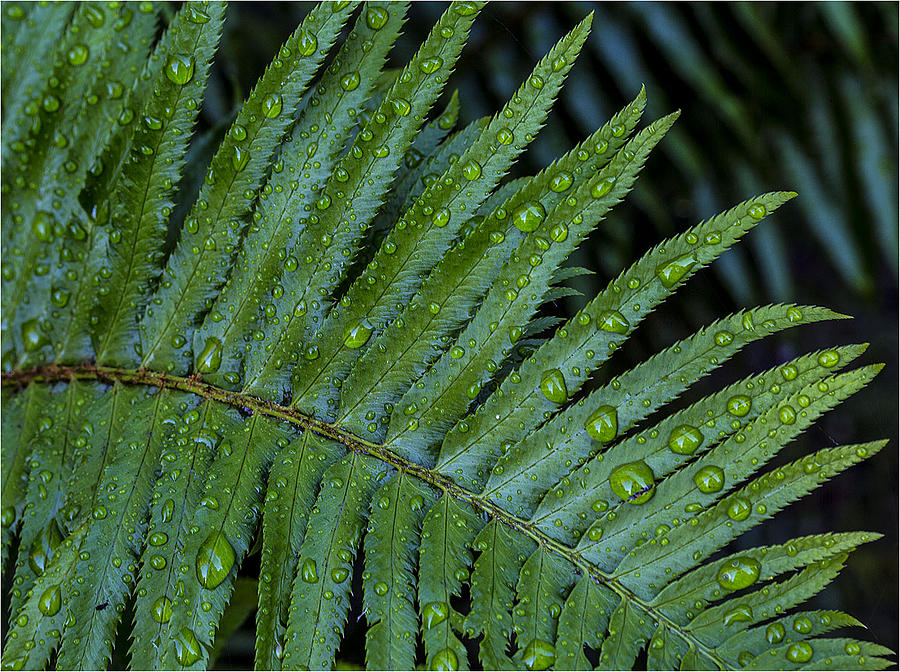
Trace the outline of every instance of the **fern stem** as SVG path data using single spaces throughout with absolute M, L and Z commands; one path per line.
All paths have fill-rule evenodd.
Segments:
M 243 393 L 222 389 L 204 382 L 197 376 L 184 377 L 144 369 L 132 370 L 86 363 L 80 366 L 49 365 L 32 369 L 2 373 L 2 387 L 25 387 L 31 383 L 47 383 L 89 380 L 112 384 L 139 385 L 190 392 L 205 399 L 222 403 L 251 414 L 259 414 L 287 421 L 293 425 L 340 443 L 351 451 L 367 454 L 444 492 L 472 506 L 482 513 L 527 536 L 544 549 L 566 559 L 587 575 L 629 601 L 640 606 L 658 622 L 663 622 L 686 641 L 725 669 L 729 666 L 714 650 L 685 631 L 677 624 L 615 579 L 581 556 L 578 551 L 548 536 L 534 525 L 511 514 L 494 503 L 466 489 L 440 473 L 406 459 L 382 445 L 367 441 L 338 426 L 323 422 L 290 407 L 262 400 Z

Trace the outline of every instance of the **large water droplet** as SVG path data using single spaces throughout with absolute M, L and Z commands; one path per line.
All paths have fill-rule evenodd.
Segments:
M 28 562 L 30 567 L 36 574 L 40 574 L 45 570 L 53 556 L 56 549 L 62 541 L 62 536 L 55 521 L 51 521 L 47 528 L 41 531 L 34 540 L 29 551 Z
M 204 347 L 197 357 L 196 364 L 196 370 L 200 373 L 211 373 L 217 371 L 221 365 L 222 357 L 222 345 L 221 340 L 215 337 L 208 337 Z
M 344 346 L 351 349 L 357 349 L 366 344 L 372 334 L 373 330 L 364 320 L 346 329 L 344 336 Z
M 512 220 L 515 226 L 520 230 L 527 233 L 535 231 L 543 221 L 546 215 L 545 209 L 539 202 L 531 201 L 527 201 L 514 211 L 512 215 Z
M 590 416 L 585 425 L 585 429 L 592 438 L 598 441 L 605 443 L 611 442 L 617 436 L 617 412 L 615 408 L 611 406 L 605 405 L 600 407 Z
M 687 455 L 693 454 L 699 447 L 702 443 L 704 438 L 702 433 L 695 427 L 691 425 L 684 424 L 674 427 L 670 434 L 668 442 L 668 446 L 671 451 L 678 454 Z
M 766 628 L 765 635 L 766 639 L 769 644 L 776 644 L 782 641 L 785 635 L 785 627 L 780 623 L 773 623 Z
M 753 617 L 752 607 L 748 604 L 742 603 L 725 613 L 723 617 L 723 625 L 728 626 L 734 623 L 743 622 L 751 622 Z
M 316 52 L 318 45 L 316 36 L 305 29 L 299 30 L 297 45 L 298 53 L 302 56 L 311 56 Z
M 234 550 L 223 531 L 217 531 L 210 534 L 208 538 L 202 543 L 198 551 L 196 561 L 196 571 L 198 579 L 203 586 L 209 589 L 213 589 L 219 586 L 226 578 L 234 565 L 235 559 Z
M 794 643 L 789 646 L 785 653 L 785 658 L 792 663 L 805 663 L 811 660 L 813 655 L 813 647 L 806 641 L 800 641 Z
M 540 388 L 544 396 L 553 403 L 560 404 L 564 403 L 568 397 L 567 389 L 564 377 L 562 373 L 559 369 L 553 369 L 543 372 Z
M 608 194 L 616 183 L 616 177 L 608 176 L 597 181 L 591 188 L 591 195 L 595 198 L 602 198 Z
M 171 618 L 173 612 L 172 603 L 167 597 L 163 596 L 155 601 L 152 606 L 152 616 L 155 621 L 159 623 L 167 623 Z
M 366 12 L 366 23 L 369 28 L 373 30 L 379 30 L 385 25 L 389 17 L 388 11 L 380 7 L 369 7 Z
M 23 322 L 21 326 L 21 335 L 25 351 L 28 352 L 34 352 L 39 350 L 49 344 L 49 340 L 41 328 L 41 324 L 38 318 L 33 318 Z
M 621 334 L 627 334 L 630 326 L 628 321 L 621 312 L 614 310 L 602 310 L 598 316 L 598 326 L 601 330 Z
M 550 643 L 544 640 L 536 638 L 530 641 L 526 646 L 523 652 L 523 662 L 528 670 L 545 670 L 551 667 L 555 661 L 556 655 L 555 647 Z
M 300 574 L 302 579 L 307 583 L 316 583 L 318 579 L 317 569 L 315 560 L 311 558 L 306 558 L 300 566 Z
M 455 652 L 450 647 L 437 652 L 434 656 L 433 656 L 430 669 L 442 671 L 454 671 L 459 669 L 459 661 Z
M 717 466 L 710 465 L 702 468 L 694 475 L 693 479 L 697 489 L 704 493 L 709 494 L 721 491 L 724 485 L 725 478 L 723 469 Z
M 727 509 L 727 516 L 733 520 L 738 521 L 745 520 L 751 513 L 752 507 L 751 503 L 743 497 L 735 496 L 729 500 L 729 505 Z
M 189 56 L 173 55 L 169 57 L 165 68 L 165 72 L 168 79 L 172 82 L 178 85 L 184 85 L 190 82 L 194 74 L 194 65 L 192 60 Z
M 74 66 L 79 66 L 83 64 L 87 61 L 89 54 L 89 48 L 83 44 L 75 44 L 69 51 L 67 55 L 67 59 L 70 64 Z
M 746 588 L 755 583 L 760 574 L 761 566 L 760 562 L 754 558 L 747 556 L 739 556 L 724 563 L 720 569 L 717 576 L 717 580 L 720 585 L 727 590 L 734 591 L 740 590 Z
M 54 616 L 59 610 L 61 606 L 61 591 L 59 586 L 51 586 L 44 591 L 39 599 L 38 606 L 41 613 L 46 616 Z
M 423 622 L 426 628 L 430 628 L 446 620 L 449 614 L 449 609 L 447 603 L 438 601 L 426 604 L 423 608 L 422 612 Z
M 665 288 L 671 288 L 675 285 L 688 273 L 695 263 L 695 260 L 692 254 L 686 254 L 658 266 L 656 272 L 657 276 Z
M 726 408 L 729 413 L 735 416 L 740 417 L 746 416 L 750 411 L 752 404 L 751 398 L 745 395 L 734 395 L 727 401 Z
M 655 478 L 652 469 L 642 460 L 621 465 L 612 470 L 609 477 L 609 484 L 614 493 L 624 501 L 634 504 L 641 504 L 652 498 L 655 492 Z
M 201 652 L 200 645 L 193 632 L 187 628 L 183 628 L 173 641 L 177 660 L 183 666 L 188 666 L 198 661 L 201 657 Z

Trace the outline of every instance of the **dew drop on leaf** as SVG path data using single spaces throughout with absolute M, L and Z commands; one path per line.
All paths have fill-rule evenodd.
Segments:
M 448 605 L 444 602 L 436 601 L 438 602 L 431 602 L 425 605 L 422 611 L 423 622 L 426 628 L 430 628 L 444 621 L 448 617 L 449 613 Z
M 190 82 L 194 74 L 194 64 L 190 57 L 178 55 L 171 55 L 169 58 L 165 68 L 165 74 L 170 81 L 177 85 L 184 85 Z
M 739 556 L 731 560 L 724 562 L 717 575 L 717 580 L 720 585 L 727 590 L 732 591 L 740 590 L 746 588 L 755 583 L 760 574 L 761 566 L 760 562 L 754 558 L 747 556 Z
M 704 437 L 698 428 L 691 425 L 682 424 L 673 428 L 668 439 L 668 447 L 673 453 L 685 455 L 691 455 L 699 448 L 703 441 Z
M 540 388 L 544 396 L 550 401 L 557 404 L 563 404 L 568 398 L 568 394 L 565 379 L 562 372 L 558 369 L 544 371 L 541 379 Z
M 717 466 L 710 465 L 702 468 L 694 475 L 693 479 L 698 491 L 709 494 L 721 491 L 724 485 L 725 478 L 723 469 Z
M 209 589 L 213 589 L 219 586 L 226 578 L 234 565 L 235 559 L 234 550 L 223 531 L 214 531 L 201 545 L 196 556 L 196 572 L 198 579 L 203 586 Z
M 653 497 L 655 489 L 654 472 L 644 461 L 636 461 L 621 465 L 612 470 L 609 477 L 609 483 L 613 492 L 624 501 L 634 504 L 642 504 Z
M 550 643 L 539 638 L 535 638 L 528 643 L 523 652 L 523 662 L 528 670 L 545 670 L 551 667 L 555 661 L 556 657 L 555 647 Z
M 617 436 L 617 413 L 616 409 L 609 405 L 605 405 L 598 408 L 588 419 L 585 425 L 585 429 L 592 438 L 603 443 L 611 442 Z
M 183 666 L 191 665 L 196 662 L 201 658 L 201 652 L 200 645 L 193 631 L 187 628 L 183 628 L 174 639 L 174 645 L 177 661 Z
M 789 646 L 785 653 L 785 658 L 792 663 L 805 663 L 811 660 L 813 653 L 813 648 L 807 641 L 800 641 L 794 643 Z
M 614 310 L 602 310 L 598 316 L 598 327 L 602 330 L 619 334 L 627 334 L 630 326 L 628 321 L 621 312 Z
M 59 586 L 51 586 L 44 591 L 39 598 L 38 607 L 41 613 L 46 616 L 54 616 L 59 610 L 61 606 L 61 591 Z
M 163 596 L 155 601 L 152 606 L 152 615 L 154 620 L 159 623 L 167 623 L 171 618 L 173 612 L 172 603 L 167 597 Z

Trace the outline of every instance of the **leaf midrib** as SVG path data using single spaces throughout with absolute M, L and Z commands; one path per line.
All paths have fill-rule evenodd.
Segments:
M 715 662 L 723 669 L 729 669 L 729 664 L 713 650 L 647 601 L 640 598 L 617 580 L 581 556 L 576 550 L 548 536 L 528 522 L 514 516 L 497 505 L 463 488 L 446 476 L 404 458 L 382 445 L 370 442 L 341 427 L 323 422 L 290 407 L 214 386 L 202 381 L 198 375 L 184 377 L 144 369 L 132 370 L 89 364 L 66 366 L 52 364 L 23 371 L 2 372 L 0 383 L 4 387 L 24 387 L 31 383 L 72 382 L 76 380 L 96 381 L 108 384 L 141 385 L 163 389 L 173 389 L 195 394 L 209 401 L 219 402 L 251 414 L 259 414 L 286 421 L 298 427 L 339 443 L 351 451 L 366 454 L 418 479 L 463 502 L 531 539 L 541 547 L 564 558 L 626 601 L 639 607 L 655 621 L 665 624 L 667 628 Z

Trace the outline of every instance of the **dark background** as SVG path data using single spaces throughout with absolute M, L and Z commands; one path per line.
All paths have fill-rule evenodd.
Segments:
M 830 445 L 890 438 L 881 454 L 843 474 L 740 540 L 740 544 L 780 543 L 790 537 L 828 531 L 875 530 L 886 538 L 855 551 L 841 577 L 811 603 L 818 608 L 844 608 L 868 625 L 869 633 L 855 633 L 897 650 L 898 477 L 897 155 L 898 7 L 896 3 L 507 3 L 489 4 L 480 17 L 450 85 L 461 91 L 461 124 L 496 111 L 551 45 L 589 11 L 595 11 L 592 33 L 549 122 L 517 167 L 521 174 L 536 172 L 606 121 L 645 85 L 648 98 L 646 122 L 678 108 L 682 117 L 651 158 L 633 194 L 611 214 L 571 261 L 596 271 L 578 287 L 591 297 L 617 272 L 658 241 L 760 192 L 788 188 L 801 193 L 649 318 L 612 364 L 624 369 L 709 322 L 745 306 L 781 301 L 824 305 L 857 319 L 807 326 L 752 345 L 688 396 L 692 397 L 819 347 L 865 341 L 872 345 L 859 362 L 888 364 L 873 384 L 834 410 L 783 452 L 782 462 Z M 307 3 L 233 3 L 203 113 L 209 127 L 232 111 L 309 8 Z M 403 66 L 446 4 L 416 2 L 390 65 Z M 252 618 L 227 645 L 218 666 L 252 667 Z M 341 658 L 350 664 L 363 662 L 364 620 L 349 627 Z M 574 299 L 553 309 L 571 315 L 583 302 Z

